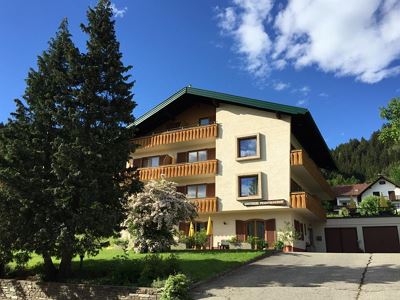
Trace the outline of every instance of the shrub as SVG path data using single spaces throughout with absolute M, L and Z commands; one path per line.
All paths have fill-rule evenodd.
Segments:
M 197 248 L 202 248 L 206 247 L 208 241 L 208 237 L 206 231 L 207 230 L 203 230 L 195 232 L 194 237 L 194 244 L 196 247 Z
M 279 240 L 275 242 L 274 249 L 280 251 L 284 248 L 285 245 L 283 241 L 281 240 Z
M 350 214 L 349 209 L 345 207 L 342 207 L 341 209 L 340 207 L 339 214 L 341 217 L 348 217 Z
M 167 278 L 163 291 L 161 295 L 161 300 L 187 300 L 191 299 L 190 295 L 189 294 L 189 288 L 190 282 L 186 276 L 187 275 L 181 274 L 175 274 L 177 275 L 172 275 Z
M 148 286 L 156 280 L 162 280 L 166 279 L 170 275 L 177 274 L 180 270 L 179 262 L 176 255 L 172 254 L 168 256 L 168 257 L 164 259 L 158 254 L 145 255 L 147 256 L 143 260 L 143 268 L 140 274 L 139 280 L 138 281 L 139 285 L 144 286 Z
M 376 196 L 368 196 L 362 200 L 360 204 L 360 211 L 361 215 L 366 216 L 375 216 L 379 215 L 379 206 L 380 198 Z
M 268 247 L 268 243 L 263 239 L 259 239 L 259 237 L 256 241 L 256 245 L 258 250 L 261 250 Z
M 357 207 L 357 205 L 353 198 L 351 198 L 351 199 L 347 205 L 347 208 L 350 209 L 356 209 Z

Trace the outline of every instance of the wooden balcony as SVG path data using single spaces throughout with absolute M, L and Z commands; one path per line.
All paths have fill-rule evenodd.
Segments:
M 308 174 L 304 181 L 306 184 L 310 184 L 309 190 L 315 190 L 317 189 L 322 191 L 324 195 L 322 199 L 330 200 L 335 198 L 335 195 L 332 189 L 328 183 L 325 179 L 320 170 L 317 166 L 304 150 L 291 150 L 291 166 L 297 168 L 304 169 Z
M 318 218 L 324 220 L 326 219 L 326 214 L 325 210 L 322 206 L 322 204 L 320 200 L 316 198 L 305 192 L 294 192 L 296 193 L 291 193 L 291 207 L 294 208 L 302 208 L 307 209 L 311 212 Z
M 196 205 L 198 214 L 199 213 L 213 213 L 218 212 L 218 201 L 216 197 L 211 197 L 207 198 L 203 198 L 191 199 L 189 200 Z
M 133 139 L 133 143 L 134 143 L 145 149 L 150 148 L 156 146 L 176 143 L 209 138 L 216 138 L 218 133 L 218 124 L 209 124 L 211 125 L 198 126 L 173 130 L 138 138 Z
M 213 174 L 217 174 L 217 160 L 210 160 L 204 161 L 191 163 L 187 163 L 166 165 L 157 167 L 143 168 L 138 168 L 139 176 L 139 180 L 145 181 L 162 178 L 160 177 L 163 176 L 166 178 L 170 178 L 188 176 L 200 175 Z

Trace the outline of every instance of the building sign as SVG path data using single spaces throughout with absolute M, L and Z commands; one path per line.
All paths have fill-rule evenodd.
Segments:
M 243 201 L 242 204 L 247 207 L 250 206 L 288 206 L 288 205 L 287 201 L 282 199 L 283 200 L 269 200 L 251 201 Z

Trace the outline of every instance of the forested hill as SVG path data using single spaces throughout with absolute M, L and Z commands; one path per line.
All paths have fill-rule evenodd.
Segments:
M 332 156 L 336 162 L 339 173 L 333 172 L 327 174 L 331 185 L 346 184 L 361 182 L 367 182 L 376 178 L 379 174 L 383 174 L 389 176 L 395 172 L 400 163 L 400 148 L 389 144 L 385 144 L 378 140 L 379 131 L 375 131 L 368 140 L 361 138 L 361 140 L 355 139 L 350 139 L 349 142 L 338 145 L 337 147 L 331 150 Z

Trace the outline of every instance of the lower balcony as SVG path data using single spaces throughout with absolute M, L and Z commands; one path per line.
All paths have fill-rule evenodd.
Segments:
M 325 210 L 322 206 L 322 204 L 320 200 L 313 196 L 305 192 L 294 192 L 296 193 L 291 193 L 291 207 L 294 208 L 300 208 L 309 210 L 312 213 L 318 218 L 324 220 L 326 219 L 326 214 Z
M 209 160 L 207 161 L 196 162 L 190 163 L 186 163 L 166 165 L 161 166 L 157 167 L 141 168 L 138 169 L 139 175 L 139 180 L 145 181 L 159 179 L 163 176 L 166 178 L 170 178 L 179 177 L 200 175 L 215 174 L 217 173 L 217 160 Z
M 218 212 L 218 201 L 216 197 L 211 197 L 207 198 L 204 198 L 190 199 L 191 202 L 196 205 L 198 214 L 199 213 L 213 213 Z

